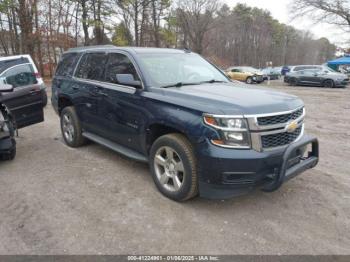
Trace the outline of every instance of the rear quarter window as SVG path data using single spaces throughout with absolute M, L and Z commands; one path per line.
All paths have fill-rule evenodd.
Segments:
M 72 76 L 74 72 L 77 61 L 78 55 L 77 53 L 65 53 L 67 54 L 63 54 L 56 70 L 56 76 L 64 76 L 64 77 L 68 76 Z

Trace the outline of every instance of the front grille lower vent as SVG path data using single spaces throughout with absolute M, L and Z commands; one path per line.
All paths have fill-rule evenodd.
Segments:
M 287 145 L 293 142 L 300 136 L 302 129 L 301 125 L 300 127 L 295 130 L 294 132 L 290 133 L 286 132 L 274 134 L 267 135 L 263 135 L 261 138 L 262 146 L 264 149 L 268 148 L 272 148 L 276 147 L 283 146 Z

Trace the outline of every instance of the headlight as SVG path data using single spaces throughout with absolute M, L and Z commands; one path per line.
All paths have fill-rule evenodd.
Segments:
M 213 144 L 224 147 L 237 148 L 247 149 L 251 147 L 249 131 L 248 130 L 248 125 L 246 119 L 241 118 L 218 117 L 210 115 L 204 115 L 204 123 L 216 129 L 220 135 L 220 139 L 210 140 Z

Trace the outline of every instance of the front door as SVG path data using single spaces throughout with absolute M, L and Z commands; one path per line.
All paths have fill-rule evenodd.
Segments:
M 1 95 L 0 100 L 2 102 L 7 106 L 14 117 L 17 128 L 21 128 L 44 121 L 43 104 L 42 93 L 35 77 L 33 69 L 30 64 L 24 64 L 15 66 L 3 72 L 0 77 L 0 82 L 14 86 L 14 91 L 12 92 Z
M 109 138 L 123 145 L 136 150 L 140 149 L 140 137 L 142 128 L 144 128 L 145 112 L 144 101 L 141 95 L 143 89 L 139 89 L 132 87 L 119 84 L 116 77 L 117 74 L 132 74 L 135 80 L 140 80 L 139 76 L 133 64 L 130 59 L 126 54 L 118 53 L 110 53 L 109 56 L 105 74 L 105 83 L 101 91 L 104 98 L 102 105 L 99 109 L 100 118 L 102 119 L 102 124 L 107 131 Z

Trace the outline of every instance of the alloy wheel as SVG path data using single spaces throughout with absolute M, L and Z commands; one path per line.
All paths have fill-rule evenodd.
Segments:
M 62 128 L 63 134 L 67 141 L 71 143 L 74 139 L 74 133 L 75 135 L 74 129 L 73 122 L 72 124 L 72 119 L 68 114 L 64 114 L 62 118 Z
M 172 148 L 167 146 L 163 146 L 158 149 L 155 155 L 154 160 L 154 167 L 157 178 L 161 186 L 165 189 L 172 192 L 176 192 L 180 190 L 184 182 L 185 173 L 184 166 L 183 162 L 178 153 Z

